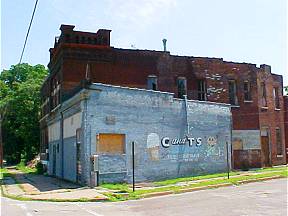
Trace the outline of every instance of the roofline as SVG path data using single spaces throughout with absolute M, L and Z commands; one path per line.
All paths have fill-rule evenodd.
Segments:
M 95 85 L 96 86 L 101 86 L 113 88 L 123 89 L 128 90 L 139 91 L 153 93 L 157 94 L 161 94 L 173 96 L 173 100 L 175 100 L 184 101 L 185 99 L 178 98 L 174 98 L 175 93 L 168 92 L 158 91 L 146 89 L 137 88 L 122 86 L 113 85 L 109 84 L 99 83 L 93 83 L 89 86 Z M 188 102 L 201 103 L 213 105 L 218 105 L 231 107 L 231 104 L 215 102 L 207 101 L 191 100 L 189 99 L 187 100 Z M 100 90 L 98 89 L 93 89 L 93 88 L 90 90 Z

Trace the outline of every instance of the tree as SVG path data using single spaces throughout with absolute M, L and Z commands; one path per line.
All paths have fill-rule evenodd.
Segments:
M 284 94 L 288 96 L 288 86 L 284 86 Z
M 40 99 L 40 88 L 47 73 L 47 71 L 43 65 L 37 65 L 33 66 L 26 64 L 20 64 L 11 66 L 10 70 L 3 70 L 0 76 L 0 112 L 2 116 L 2 128 L 4 157 L 8 163 L 18 163 L 22 159 L 27 161 L 32 159 L 35 155 L 39 153 L 39 135 Z

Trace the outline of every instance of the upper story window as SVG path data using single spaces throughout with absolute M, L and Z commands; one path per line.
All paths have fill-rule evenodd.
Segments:
M 185 77 L 178 77 L 177 81 L 178 97 L 183 99 L 185 94 L 186 96 L 187 94 L 187 82 Z
M 283 153 L 282 141 L 281 137 L 281 133 L 280 128 L 276 128 L 276 141 L 277 151 L 277 155 L 282 155 Z
M 75 43 L 79 43 L 79 36 L 76 36 L 75 39 Z
M 84 44 L 86 43 L 86 40 L 84 36 L 82 36 L 81 39 L 81 43 Z
M 67 34 L 65 36 L 65 42 L 68 42 L 69 44 L 70 40 L 70 36 L 71 35 Z
M 244 101 L 252 101 L 251 90 L 251 85 L 250 81 L 244 81 Z
M 205 80 L 197 80 L 198 96 L 198 100 L 204 101 L 207 100 L 206 93 L 206 84 Z
M 280 109 L 280 105 L 279 94 L 279 88 L 278 87 L 274 87 L 273 90 L 274 101 L 275 105 L 275 109 Z
M 228 85 L 229 83 L 229 103 L 232 105 L 238 105 L 237 90 L 236 81 L 234 80 L 229 80 Z
M 261 106 L 263 107 L 267 107 L 266 92 L 266 86 L 264 82 L 262 82 L 260 88 L 260 92 L 261 96 L 260 98 L 261 102 Z
M 147 88 L 153 90 L 158 90 L 157 76 L 153 75 L 149 75 L 147 81 Z

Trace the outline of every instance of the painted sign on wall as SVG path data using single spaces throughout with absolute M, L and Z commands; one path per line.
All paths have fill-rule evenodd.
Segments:
M 188 144 L 190 147 L 194 145 L 194 144 L 198 147 L 202 145 L 202 138 L 200 137 L 192 137 L 178 138 L 170 139 L 169 137 L 165 137 L 161 139 L 161 145 L 165 148 L 169 148 L 171 144 L 172 145 L 184 145 Z

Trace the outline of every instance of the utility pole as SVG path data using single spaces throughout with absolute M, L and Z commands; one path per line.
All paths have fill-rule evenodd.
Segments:
M 229 156 L 229 145 L 227 140 L 226 142 L 226 149 L 227 163 L 227 174 L 228 180 L 230 177 L 230 171 Z

